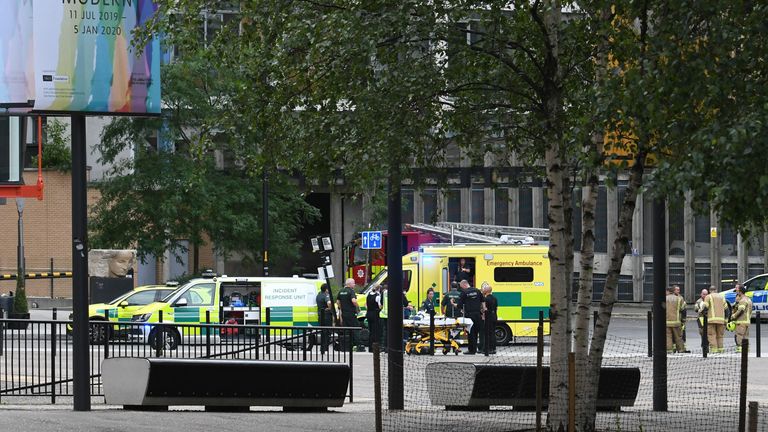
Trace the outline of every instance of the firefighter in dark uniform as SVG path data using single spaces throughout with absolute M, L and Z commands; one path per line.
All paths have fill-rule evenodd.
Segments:
M 458 285 L 455 281 L 451 285 L 451 289 L 444 296 L 441 303 L 443 315 L 448 318 L 456 318 L 461 316 L 461 311 L 458 307 L 458 301 L 461 294 L 458 289 Z
M 492 293 L 492 288 L 489 283 L 484 282 L 482 286 L 482 291 L 485 300 L 484 321 L 485 330 L 484 335 L 484 341 L 481 342 L 484 351 L 486 351 L 490 354 L 496 354 L 496 345 L 495 328 L 498 317 L 497 313 L 498 307 L 498 301 Z M 488 343 L 487 350 L 486 349 L 486 342 Z
M 462 280 L 460 286 L 462 289 L 458 304 L 459 309 L 463 309 L 464 317 L 472 320 L 472 325 L 469 333 L 468 350 L 465 354 L 477 354 L 477 345 L 478 335 L 484 331 L 483 321 L 481 315 L 484 306 L 484 298 L 480 290 L 470 286 L 466 280 Z
M 332 304 L 329 292 L 329 288 L 327 284 L 323 284 L 321 287 L 321 291 L 317 294 L 316 299 L 318 318 L 320 326 L 332 326 Z M 321 353 L 324 354 L 328 351 L 330 340 L 329 330 L 321 330 Z
M 350 278 L 345 281 L 345 285 L 340 291 L 337 296 L 337 305 L 341 312 L 341 326 L 348 327 L 359 327 L 360 325 L 357 319 L 357 313 L 359 309 L 356 296 L 354 289 L 355 284 L 354 279 Z M 351 336 L 352 340 L 353 350 L 357 347 L 358 352 L 365 349 L 359 345 L 359 331 L 353 331 Z
M 369 334 L 369 351 L 373 353 L 373 343 L 380 343 L 381 333 L 381 329 L 380 314 L 382 306 L 382 299 L 379 286 L 378 285 L 374 285 L 366 297 L 366 318 L 368 322 Z

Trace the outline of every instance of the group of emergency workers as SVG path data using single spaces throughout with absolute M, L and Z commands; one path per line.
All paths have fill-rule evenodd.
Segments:
M 707 339 L 710 354 L 725 353 L 723 342 L 725 330 L 735 331 L 736 352 L 741 352 L 743 341 L 748 339 L 752 308 L 752 302 L 744 293 L 742 284 L 735 284 L 736 300 L 733 306 L 728 303 L 722 293 L 718 293 L 716 287 L 712 286 L 708 289 L 703 289 L 700 294 L 700 298 L 695 303 L 694 310 L 697 314 L 697 322 L 700 336 Z M 677 352 L 689 352 L 685 346 L 686 303 L 680 294 L 680 286 L 674 285 L 669 288 L 666 298 L 666 348 L 668 353 Z M 706 328 L 704 325 L 706 316 Z
M 473 320 L 469 332 L 468 349 L 464 354 L 476 354 L 478 350 L 478 336 L 480 350 L 485 351 L 486 340 L 488 345 L 487 353 L 492 354 L 496 353 L 495 329 L 498 316 L 498 302 L 489 283 L 484 282 L 479 289 L 473 287 L 464 279 L 457 284 L 453 283 L 450 290 L 445 294 L 440 305 L 440 312 L 447 318 L 455 318 L 464 317 Z M 386 288 L 375 284 L 366 296 L 366 319 L 369 331 L 368 344 L 369 350 L 373 351 L 373 343 L 383 342 L 382 347 L 387 349 L 387 341 L 383 334 L 386 330 L 388 314 L 387 305 L 388 301 Z M 354 289 L 355 281 L 351 278 L 346 280 L 344 286 L 337 295 L 336 306 L 339 312 L 338 324 L 347 327 L 359 327 L 357 315 L 360 310 Z M 328 286 L 324 284 L 316 298 L 320 326 L 331 326 L 333 322 L 333 306 Z M 427 297 L 418 309 L 432 316 L 437 314 L 434 289 L 427 290 Z M 326 329 L 321 332 L 321 352 L 326 354 L 330 341 L 330 334 Z M 351 334 L 353 350 L 361 351 L 365 350 L 360 341 L 359 331 Z M 414 310 L 404 293 L 403 298 L 403 316 L 407 319 Z M 407 339 L 408 335 L 404 333 L 403 340 Z

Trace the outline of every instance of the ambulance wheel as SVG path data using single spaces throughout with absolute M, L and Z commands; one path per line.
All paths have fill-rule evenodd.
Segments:
M 150 332 L 149 337 L 149 343 L 152 349 L 156 349 L 161 348 L 167 350 L 174 350 L 180 345 L 180 337 L 178 333 L 174 328 L 164 327 L 157 327 Z
M 495 328 L 496 346 L 505 346 L 509 344 L 512 339 L 513 335 L 511 330 L 507 324 L 503 323 L 498 323 Z

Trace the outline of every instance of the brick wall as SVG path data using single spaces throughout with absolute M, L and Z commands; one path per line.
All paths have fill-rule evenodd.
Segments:
M 26 272 L 41 272 L 50 270 L 50 261 L 53 257 L 55 271 L 70 271 L 72 267 L 71 256 L 71 177 L 69 173 L 52 170 L 43 172 L 45 187 L 43 201 L 26 198 L 23 216 L 25 244 Z M 0 273 L 17 273 L 17 224 L 18 216 L 15 199 L 8 198 L 5 205 L 0 205 L 0 219 L 2 223 L 0 231 Z M 50 296 L 50 280 L 46 279 L 26 280 L 27 296 L 44 297 Z M 72 298 L 72 291 L 71 279 L 54 279 L 54 297 Z M 5 293 L 15 289 L 15 281 L 0 281 L 0 292 Z M 25 184 L 36 184 L 37 171 L 24 171 Z M 88 196 L 89 206 L 98 198 L 98 191 L 89 187 Z

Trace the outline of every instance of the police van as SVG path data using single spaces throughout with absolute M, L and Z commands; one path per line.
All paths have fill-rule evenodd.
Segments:
M 435 245 L 423 245 L 417 252 L 409 253 L 403 257 L 403 288 L 410 303 L 417 309 L 427 297 L 427 289 L 432 288 L 435 292 L 436 310 L 440 310 L 439 305 L 458 275 L 469 277 L 471 286 L 480 287 L 483 282 L 488 282 L 493 287 L 493 295 L 498 299 L 498 321 L 495 330 L 497 344 L 504 345 L 512 341 L 514 337 L 536 337 L 539 313 L 544 312 L 544 333 L 549 335 L 550 279 L 550 268 L 548 256 L 548 246 L 535 245 L 481 244 Z M 375 284 L 385 286 L 387 282 L 387 271 L 383 270 L 358 296 L 358 305 L 365 310 L 365 297 Z
M 180 287 L 161 302 L 152 303 L 136 311 L 131 321 L 135 323 L 143 323 L 147 325 L 134 327 L 131 331 L 133 338 L 142 340 L 154 346 L 160 343 L 170 349 L 174 349 L 187 338 L 193 340 L 206 334 L 207 328 L 196 326 L 176 326 L 172 324 L 192 324 L 215 323 L 257 325 L 265 322 L 269 310 L 271 326 L 299 326 L 318 325 L 318 320 L 315 297 L 324 281 L 297 277 L 222 277 L 209 279 L 194 279 Z M 221 332 L 234 332 L 236 329 L 215 329 L 213 336 L 219 336 Z M 162 321 L 163 341 L 159 340 L 159 329 Z
M 753 311 L 760 311 L 763 313 L 768 310 L 768 285 L 768 274 L 763 274 L 752 277 L 743 283 L 745 295 L 752 300 Z M 725 299 L 732 305 L 736 302 L 736 297 L 735 288 L 733 288 L 723 292 Z

